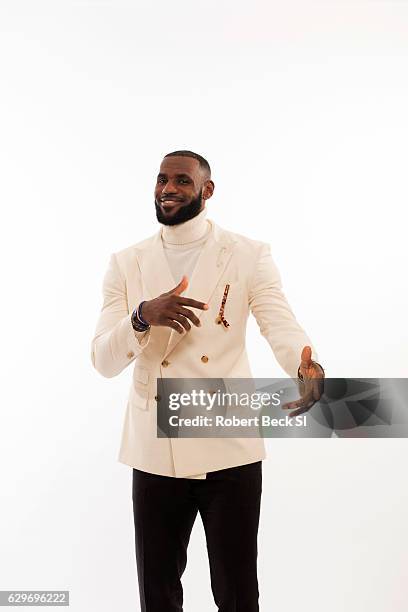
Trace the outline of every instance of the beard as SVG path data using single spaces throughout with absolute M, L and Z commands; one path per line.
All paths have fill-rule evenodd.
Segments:
M 167 218 L 163 213 L 159 205 L 155 199 L 156 216 L 159 223 L 169 226 L 177 225 L 185 222 L 195 217 L 201 212 L 202 198 L 203 189 L 201 189 L 199 195 L 191 200 L 190 204 L 180 207 L 176 214 L 170 218 Z

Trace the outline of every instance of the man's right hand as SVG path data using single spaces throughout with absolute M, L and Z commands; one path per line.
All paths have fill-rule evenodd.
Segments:
M 201 322 L 191 309 L 185 308 L 188 306 L 205 310 L 209 308 L 208 304 L 190 298 L 182 297 L 180 294 L 185 291 L 188 285 L 188 280 L 186 276 L 183 276 L 181 281 L 176 287 L 154 299 L 146 301 L 142 304 L 141 313 L 142 317 L 149 325 L 164 326 L 170 327 L 182 334 L 184 329 L 188 332 L 191 328 L 188 318 L 195 326 L 200 326 Z

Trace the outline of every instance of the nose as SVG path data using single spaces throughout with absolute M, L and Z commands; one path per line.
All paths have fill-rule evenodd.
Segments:
M 162 192 L 162 196 L 169 195 L 177 195 L 178 192 L 174 186 L 168 182 L 163 188 Z

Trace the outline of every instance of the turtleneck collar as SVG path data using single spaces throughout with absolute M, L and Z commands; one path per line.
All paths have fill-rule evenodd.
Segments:
M 206 218 L 207 211 L 206 206 L 200 213 L 193 218 L 183 223 L 172 226 L 161 224 L 161 236 L 163 241 L 168 244 L 181 245 L 190 243 L 200 239 L 206 234 L 209 229 L 210 223 Z

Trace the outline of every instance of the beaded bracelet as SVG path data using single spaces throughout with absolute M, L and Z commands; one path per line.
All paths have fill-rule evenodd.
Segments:
M 135 308 L 132 314 L 131 319 L 133 329 L 140 332 L 145 331 L 150 328 L 150 324 L 149 324 L 145 321 L 141 315 L 141 307 L 144 302 L 145 301 L 142 301 L 137 308 Z

